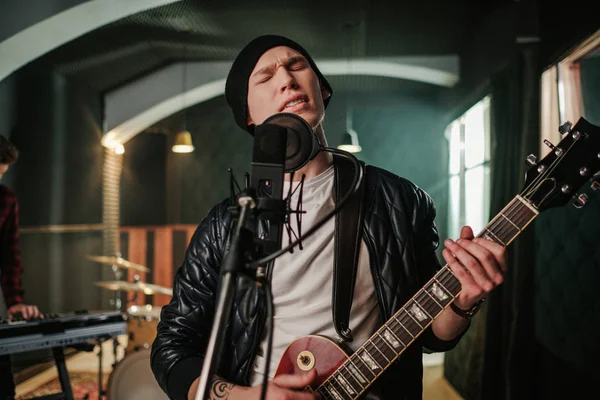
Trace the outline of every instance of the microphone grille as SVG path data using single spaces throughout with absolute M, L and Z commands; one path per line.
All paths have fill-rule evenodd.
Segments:
M 284 164 L 286 159 L 287 137 L 287 129 L 284 127 L 272 124 L 262 124 L 255 131 L 254 137 L 253 158 L 253 162 L 276 164 Z

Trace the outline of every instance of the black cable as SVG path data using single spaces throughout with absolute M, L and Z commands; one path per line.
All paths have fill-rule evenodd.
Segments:
M 364 172 L 356 157 L 350 153 L 332 148 L 326 147 L 322 147 L 321 150 L 340 155 L 349 159 L 354 165 L 356 173 L 353 180 L 352 189 L 340 201 L 331 212 L 330 212 L 306 232 L 297 240 L 286 247 L 279 250 L 261 259 L 246 264 L 246 268 L 256 268 L 269 262 L 289 251 L 294 247 L 301 243 L 329 220 L 336 215 L 353 193 L 357 191 Z

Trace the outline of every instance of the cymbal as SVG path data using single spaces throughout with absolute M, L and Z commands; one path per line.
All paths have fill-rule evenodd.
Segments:
M 128 261 L 121 257 L 111 256 L 87 256 L 87 259 L 108 265 L 114 265 L 125 268 L 130 269 L 138 270 L 142 272 L 149 272 L 148 268 L 142 265 L 133 263 Z
M 113 281 L 98 281 L 94 284 L 105 289 L 116 291 L 120 290 L 127 291 L 134 291 L 143 292 L 148 295 L 157 294 L 161 294 L 172 295 L 173 293 L 172 288 L 169 288 L 157 285 L 147 283 L 143 282 L 135 282 L 135 283 L 124 281 L 118 280 Z

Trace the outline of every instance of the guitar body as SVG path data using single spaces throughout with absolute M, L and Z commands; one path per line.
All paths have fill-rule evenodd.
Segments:
M 275 376 L 286 374 L 301 374 L 306 373 L 316 368 L 318 377 L 310 387 L 314 390 L 330 377 L 349 357 L 345 351 L 335 343 L 324 336 L 310 335 L 298 338 L 288 345 L 280 360 Z

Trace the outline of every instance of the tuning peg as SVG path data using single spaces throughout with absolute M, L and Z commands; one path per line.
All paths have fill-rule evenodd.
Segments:
M 566 122 L 559 126 L 559 132 L 564 135 L 570 131 L 572 127 L 572 123 L 570 121 L 566 121 Z
M 581 167 L 579 171 L 579 174 L 582 176 L 586 176 L 590 175 L 590 171 L 589 168 L 585 167 Z
M 581 208 L 586 205 L 588 200 L 588 196 L 584 193 L 583 193 L 576 197 L 574 197 L 573 205 L 577 208 Z
M 546 145 L 551 149 L 555 149 L 555 147 L 549 140 L 545 139 L 543 141 L 545 145 Z
M 526 163 L 530 166 L 531 166 L 535 165 L 537 161 L 537 157 L 533 154 L 529 154 L 526 159 Z
M 595 191 L 600 189 L 600 176 L 599 178 L 595 178 L 590 179 L 592 183 L 591 184 L 591 189 Z
M 544 144 L 546 144 L 549 148 L 553 150 L 557 156 L 561 156 L 563 152 L 562 149 L 557 147 L 548 140 L 546 139 L 543 140 Z

